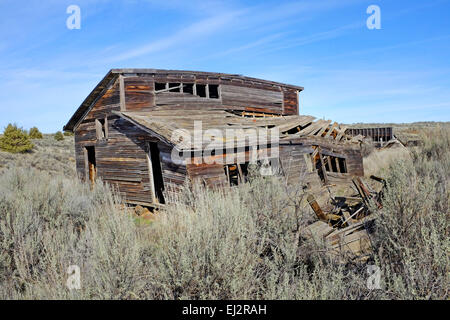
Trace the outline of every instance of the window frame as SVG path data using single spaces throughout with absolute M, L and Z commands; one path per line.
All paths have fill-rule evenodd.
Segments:
M 108 118 L 106 117 L 102 118 L 96 118 L 95 121 L 96 137 L 98 141 L 108 140 L 109 136 L 108 127 Z

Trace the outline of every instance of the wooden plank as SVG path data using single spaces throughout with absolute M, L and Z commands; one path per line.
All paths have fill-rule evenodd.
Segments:
M 320 149 L 320 147 L 318 147 L 318 154 L 320 159 L 322 172 L 323 172 L 324 182 L 325 185 L 328 185 L 328 179 L 327 174 L 324 163 Z
M 154 203 L 158 203 L 158 200 L 157 200 L 154 182 L 153 166 L 151 156 L 150 144 L 148 143 L 146 143 L 147 150 L 146 155 L 147 162 L 148 166 L 148 170 L 150 189 L 152 201 Z
M 120 111 L 124 111 L 126 110 L 125 97 L 125 88 L 124 79 L 123 75 L 119 75 L 120 91 Z
M 326 222 L 327 221 L 328 221 L 326 214 L 323 212 L 320 206 L 315 199 L 316 198 L 312 195 L 310 194 L 307 196 L 307 200 L 309 204 L 319 219 Z

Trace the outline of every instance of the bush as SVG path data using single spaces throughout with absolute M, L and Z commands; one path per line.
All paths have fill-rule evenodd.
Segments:
M 60 131 L 59 131 L 54 135 L 54 139 L 57 141 L 62 141 L 64 140 L 64 136 L 62 132 Z
M 391 165 L 387 177 L 387 185 L 382 208 L 376 212 L 375 231 L 373 235 L 374 261 L 381 269 L 381 290 L 369 290 L 366 286 L 368 274 L 364 264 L 339 264 L 324 254 L 323 244 L 299 237 L 300 232 L 314 217 L 304 206 L 302 189 L 288 188 L 282 179 L 252 176 L 249 183 L 229 190 L 182 189 L 182 193 L 156 215 L 156 219 L 151 225 L 137 226 L 117 195 L 98 180 L 94 188 L 75 179 L 31 169 L 9 169 L 0 174 L 0 299 L 448 299 L 449 203 L 450 160 L 448 132 L 436 136 L 430 135 L 423 148 L 414 149 L 412 158 Z M 70 290 L 66 288 L 67 267 L 77 264 L 81 270 L 81 290 Z
M 24 153 L 32 150 L 33 146 L 27 133 L 22 128 L 18 128 L 16 125 L 10 124 L 5 128 L 3 135 L 0 139 L 0 149 L 7 152 L 14 153 Z
M 450 243 L 448 235 L 449 229 L 449 221 L 448 217 L 450 192 L 448 182 L 450 178 L 450 159 L 449 155 L 450 143 L 450 129 L 435 132 L 425 137 L 424 147 L 412 150 L 413 160 L 404 160 L 391 165 L 387 179 L 387 190 L 384 197 L 383 206 L 376 221 L 375 244 L 376 248 L 375 255 L 383 274 L 384 289 L 390 299 L 448 299 L 448 267 L 450 263 L 448 253 Z
M 145 293 L 147 298 L 154 299 L 337 299 L 348 297 L 357 298 L 361 297 L 360 291 L 365 289 L 365 283 L 360 275 L 353 273 L 349 277 L 351 281 L 343 281 L 350 272 L 327 260 L 324 255 L 318 255 L 318 247 L 309 242 L 299 241 L 299 232 L 304 225 L 303 221 L 307 212 L 301 206 L 301 193 L 298 200 L 290 197 L 283 182 L 275 178 L 267 179 L 256 177 L 248 184 L 227 192 L 207 190 L 195 190 L 195 198 L 187 193 L 180 199 L 165 209 L 155 223 L 151 225 L 146 243 L 148 247 L 146 257 L 148 277 Z
M 106 299 L 135 297 L 134 291 L 138 291 L 144 284 L 138 274 L 142 272 L 139 246 L 136 228 L 131 217 L 118 208 L 119 198 L 99 181 L 91 191 L 91 187 L 76 180 L 51 176 L 37 170 L 11 169 L 0 176 L 0 299 L 92 299 L 99 298 Z M 71 265 L 78 265 L 81 270 L 81 289 L 69 291 L 66 286 L 67 276 L 67 268 Z
M 74 136 L 74 133 L 70 131 L 64 131 L 64 136 Z
M 43 135 L 42 134 L 37 127 L 32 127 L 29 131 L 29 135 L 31 139 L 43 139 Z

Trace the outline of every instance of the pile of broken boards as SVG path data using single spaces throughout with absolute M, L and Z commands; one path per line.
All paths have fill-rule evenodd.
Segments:
M 382 208 L 383 189 L 385 188 L 386 184 L 385 180 L 375 176 L 371 176 L 369 183 L 365 182 L 361 177 L 355 177 L 345 186 L 342 185 L 333 189 L 331 185 L 326 187 L 327 199 L 318 200 L 310 193 L 306 199 L 319 220 L 305 228 L 302 235 L 305 239 L 310 239 L 321 243 L 325 246 L 327 255 L 336 259 L 341 262 L 365 262 L 371 256 L 372 248 L 370 237 L 374 230 L 374 223 L 375 215 L 372 213 L 374 208 Z M 350 193 L 343 191 L 346 189 L 354 193 L 347 196 L 334 196 L 334 192 Z

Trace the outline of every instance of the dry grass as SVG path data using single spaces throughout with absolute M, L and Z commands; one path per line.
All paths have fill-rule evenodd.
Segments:
M 382 271 L 382 289 L 373 291 L 366 287 L 367 273 L 365 265 L 342 265 L 322 254 L 323 245 L 298 238 L 300 232 L 314 217 L 309 208 L 302 207 L 303 191 L 287 189 L 283 181 L 275 178 L 270 179 L 254 176 L 250 183 L 228 192 L 186 188 L 175 203 L 160 212 L 157 220 L 149 225 L 137 225 L 129 214 L 119 204 L 121 199 L 99 181 L 94 190 L 74 179 L 67 163 L 56 165 L 57 155 L 66 161 L 73 155 L 66 151 L 56 152 L 43 162 L 45 152 L 53 152 L 57 142 L 45 138 L 34 153 L 43 159 L 39 162 L 30 157 L 17 162 L 20 168 L 13 168 L 12 162 L 20 159 L 7 160 L 0 178 L 0 298 L 11 299 L 293 299 L 448 299 L 448 262 L 449 243 L 448 232 L 450 152 L 450 130 L 423 132 L 425 144 L 412 150 L 410 160 L 392 161 L 385 173 L 388 183 L 383 209 L 377 212 L 374 261 Z M 66 287 L 67 267 L 75 264 L 81 267 L 81 290 L 70 290 Z M 36 169 L 52 162 L 54 168 Z M 33 169 L 26 164 L 35 164 Z
M 1 172 L 8 168 L 33 168 L 56 175 L 61 174 L 67 177 L 76 177 L 74 151 L 74 137 L 67 137 L 62 141 L 56 141 L 53 137 L 53 135 L 45 134 L 43 139 L 33 139 L 34 148 L 31 152 L 23 154 L 16 154 L 0 151 L 0 172 Z
M 387 174 L 387 171 L 391 164 L 395 163 L 397 161 L 404 161 L 411 160 L 410 152 L 407 148 L 400 145 L 397 145 L 390 148 L 382 149 L 374 149 L 365 157 L 363 159 L 364 172 L 366 176 L 375 175 L 379 176 L 383 176 Z

